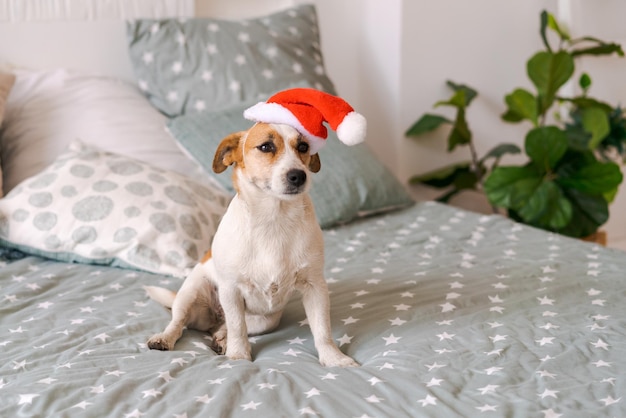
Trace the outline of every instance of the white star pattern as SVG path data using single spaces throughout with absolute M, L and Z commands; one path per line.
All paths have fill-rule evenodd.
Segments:
M 390 324 L 393 326 L 400 326 L 407 322 L 406 320 L 403 320 L 397 317 L 394 319 L 389 320 Z
M 310 398 L 314 396 L 319 396 L 321 392 L 316 388 L 311 388 L 309 391 L 305 392 L 306 398 Z
M 195 399 L 196 403 L 198 403 L 209 404 L 213 399 L 213 397 L 210 397 L 206 394 L 201 396 L 196 396 Z
M 142 412 L 138 409 L 134 409 L 133 411 L 129 413 L 124 415 L 125 418 L 138 418 L 145 415 L 146 414 Z
M 544 417 L 542 418 L 558 418 L 562 416 L 562 414 L 556 412 L 551 408 L 549 409 L 540 411 L 544 414 Z
M 545 391 L 538 395 L 543 399 L 547 397 L 557 398 L 557 393 L 560 391 L 545 389 Z
M 391 334 L 387 337 L 383 337 L 383 338 L 385 341 L 385 345 L 397 344 L 402 337 L 397 337 L 392 334 Z
M 145 52 L 142 57 L 144 63 L 148 65 L 149 64 L 151 64 L 154 60 L 154 54 L 151 52 Z
M 142 391 L 143 397 L 144 398 L 148 398 L 150 397 L 155 398 L 162 394 L 162 392 L 160 391 L 158 391 L 154 388 L 148 390 Z
M 237 81 L 234 81 L 233 79 L 229 85 L 229 89 L 234 92 L 238 92 L 241 88 L 241 84 Z
M 261 403 L 262 402 L 258 402 L 250 401 L 249 403 L 243 404 L 242 403 L 241 407 L 244 411 L 247 410 L 256 410 L 259 405 L 260 407 Z
M 436 386 L 440 386 L 442 381 L 444 380 L 440 379 L 433 378 L 428 382 L 427 381 L 426 386 L 429 387 Z
M 340 347 L 346 344 L 350 344 L 353 337 L 346 334 L 344 334 L 341 338 L 337 339 L 338 342 Z
M 610 396 L 607 397 L 599 400 L 604 403 L 605 406 L 611 405 L 620 402 L 622 398 L 621 397 L 616 399 L 615 399 Z
M 206 108 L 206 103 L 202 100 L 197 100 L 195 103 L 194 108 L 199 112 L 204 111 Z
M 72 408 L 79 408 L 84 410 L 90 405 L 92 405 L 92 403 L 85 401 L 83 401 L 79 403 L 72 406 Z
M 99 393 L 104 393 L 105 390 L 103 385 L 102 384 L 98 386 L 91 387 L 90 393 L 101 394 Z
M 451 312 L 455 310 L 456 308 L 456 306 L 450 303 L 445 303 L 445 304 L 438 305 L 442 307 L 441 312 Z
M 484 413 L 487 412 L 495 412 L 498 406 L 486 404 L 485 405 L 478 407 L 475 408 Z
M 306 408 L 303 408 L 298 411 L 300 415 L 306 415 L 319 416 L 319 413 L 313 409 L 309 407 L 304 407 Z
M 499 387 L 499 385 L 488 385 L 478 389 L 481 395 L 484 395 L 492 393 L 496 393 L 496 389 L 500 388 Z
M 73 398 L 63 406 L 68 412 L 92 414 L 116 396 L 123 401 L 119 416 L 150 416 L 156 413 L 184 418 L 192 413 L 221 416 L 227 410 L 246 415 L 324 416 L 334 401 L 345 404 L 346 416 L 365 417 L 397 407 L 417 414 L 439 416 L 462 403 L 453 395 L 463 392 L 463 416 L 504 415 L 513 369 L 517 387 L 533 399 L 519 401 L 522 408 L 530 403 L 538 416 L 554 417 L 586 412 L 569 409 L 574 396 L 600 414 L 612 416 L 623 406 L 619 324 L 621 313 L 615 283 L 604 283 L 611 275 L 604 266 L 605 251 L 599 251 L 598 266 L 588 268 L 599 271 L 603 280 L 586 278 L 579 284 L 572 265 L 562 259 L 570 248 L 561 241 L 533 240 L 540 265 L 524 264 L 524 280 L 520 280 L 516 255 L 510 260 L 500 256 L 505 248 L 527 257 L 522 246 L 532 227 L 516 232 L 513 241 L 502 217 L 485 221 L 478 237 L 475 224 L 468 228 L 474 215 L 460 216 L 457 210 L 443 221 L 452 226 L 446 233 L 434 225 L 439 237 L 431 242 L 426 231 L 431 218 L 394 220 L 391 214 L 376 229 L 368 219 L 353 226 L 348 236 L 340 226 L 335 234 L 324 232 L 328 251 L 326 272 L 335 275 L 330 278 L 332 337 L 342 351 L 359 361 L 361 368 L 321 368 L 312 335 L 300 303 L 290 304 L 276 332 L 251 338 L 253 361 L 231 361 L 209 349 L 209 334 L 187 329 L 172 351 L 148 350 L 146 337 L 166 324 L 170 313 L 146 296 L 141 286 L 149 282 L 174 289 L 181 284 L 176 279 L 140 273 L 126 279 L 119 269 L 75 267 L 64 276 L 65 264 L 45 262 L 54 267 L 55 280 L 42 281 L 43 275 L 15 268 L 0 284 L 0 290 L 26 306 L 17 316 L 11 311 L 0 319 L 0 344 L 9 354 L 5 366 L 11 377 L 0 377 L 0 389 L 15 409 L 31 412 L 44 405 L 54 408 L 49 394 L 67 387 Z M 536 280 L 547 262 L 554 271 L 548 274 L 553 281 Z M 496 258 L 484 248 L 495 235 L 498 241 Z M 571 346 L 582 361 L 564 366 Z M 551 259 L 546 248 L 559 242 L 559 255 Z M 522 367 L 514 354 L 520 352 L 533 363 Z M 586 383 L 583 391 L 571 385 L 573 375 Z M 98 377 L 87 376 L 85 367 L 99 369 Z M 465 246 L 470 238 L 481 241 L 476 247 Z M 499 223 L 498 234 L 492 235 L 491 222 Z M 462 248 L 449 237 L 463 236 Z M 437 254 L 445 254 L 447 262 L 441 266 Z M 290 402 L 275 403 L 289 392 Z M 472 262 L 473 268 L 462 269 L 461 262 Z M 38 376 L 30 383 L 23 379 L 34 373 Z M 572 294 L 581 300 L 571 307 Z M 5 310 L 15 303 L 5 299 Z M 57 347 L 72 350 L 57 354 Z M 404 261 L 408 246 L 412 257 Z M 418 265 L 423 261 L 432 261 L 431 266 Z M 25 350 L 15 348 L 26 340 Z M 227 407 L 222 393 L 229 393 Z M 341 251 L 349 245 L 355 252 Z M 51 302 L 47 309 L 38 305 Z M 489 269 L 483 270 L 486 257 Z M 55 321 L 41 321 L 49 316 Z
M 609 345 L 601 339 L 598 339 L 597 342 L 592 342 L 591 345 L 593 345 L 594 348 L 601 349 L 608 351 L 609 347 Z
M 430 395 L 427 395 L 425 398 L 418 400 L 422 407 L 427 407 L 425 406 L 431 405 L 436 406 L 437 404 L 437 399 L 434 397 Z
M 41 396 L 38 394 L 20 394 L 19 397 L 18 405 L 28 404 L 32 404 L 32 403 L 35 398 Z
M 549 345 L 553 344 L 553 342 L 555 338 L 553 337 L 544 337 L 536 341 L 536 343 L 537 343 L 541 346 Z

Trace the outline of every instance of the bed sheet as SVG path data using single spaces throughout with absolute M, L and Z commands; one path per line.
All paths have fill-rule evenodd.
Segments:
M 231 361 L 210 351 L 206 334 L 187 330 L 172 352 L 150 351 L 144 341 L 167 324 L 169 312 L 147 297 L 142 286 L 155 285 L 178 289 L 180 279 L 109 267 L 61 263 L 34 257 L 3 261 L 0 284 L 0 416 L 137 417 L 315 416 L 324 417 L 443 417 L 462 416 L 511 417 L 609 417 L 626 415 L 626 353 L 625 254 L 520 225 L 498 216 L 484 216 L 434 203 L 421 203 L 408 209 L 359 221 L 325 232 L 327 280 L 331 291 L 333 336 L 342 350 L 355 358 L 362 367 L 349 369 L 321 368 L 299 298 L 293 298 L 276 332 L 252 338 L 254 362 Z

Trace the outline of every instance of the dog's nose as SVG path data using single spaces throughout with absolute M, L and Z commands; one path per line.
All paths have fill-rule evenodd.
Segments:
M 286 176 L 287 180 L 291 186 L 298 187 L 302 186 L 306 181 L 306 173 L 302 170 L 296 169 L 292 169 L 287 172 Z

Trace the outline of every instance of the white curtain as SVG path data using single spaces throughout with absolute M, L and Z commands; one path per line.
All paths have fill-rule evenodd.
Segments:
M 81 21 L 90 20 L 114 20 L 138 18 L 191 17 L 194 13 L 195 0 L 0 0 L 0 22 L 17 22 L 75 20 Z

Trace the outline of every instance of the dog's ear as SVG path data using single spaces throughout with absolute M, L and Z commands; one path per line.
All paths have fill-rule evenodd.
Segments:
M 224 138 L 219 145 L 214 156 L 212 167 L 215 173 L 220 173 L 225 171 L 227 167 L 241 160 L 241 154 L 239 150 L 239 143 L 246 131 L 233 133 Z
M 320 171 L 321 167 L 321 161 L 318 153 L 312 155 L 310 160 L 309 163 L 309 168 L 311 172 L 316 173 Z

